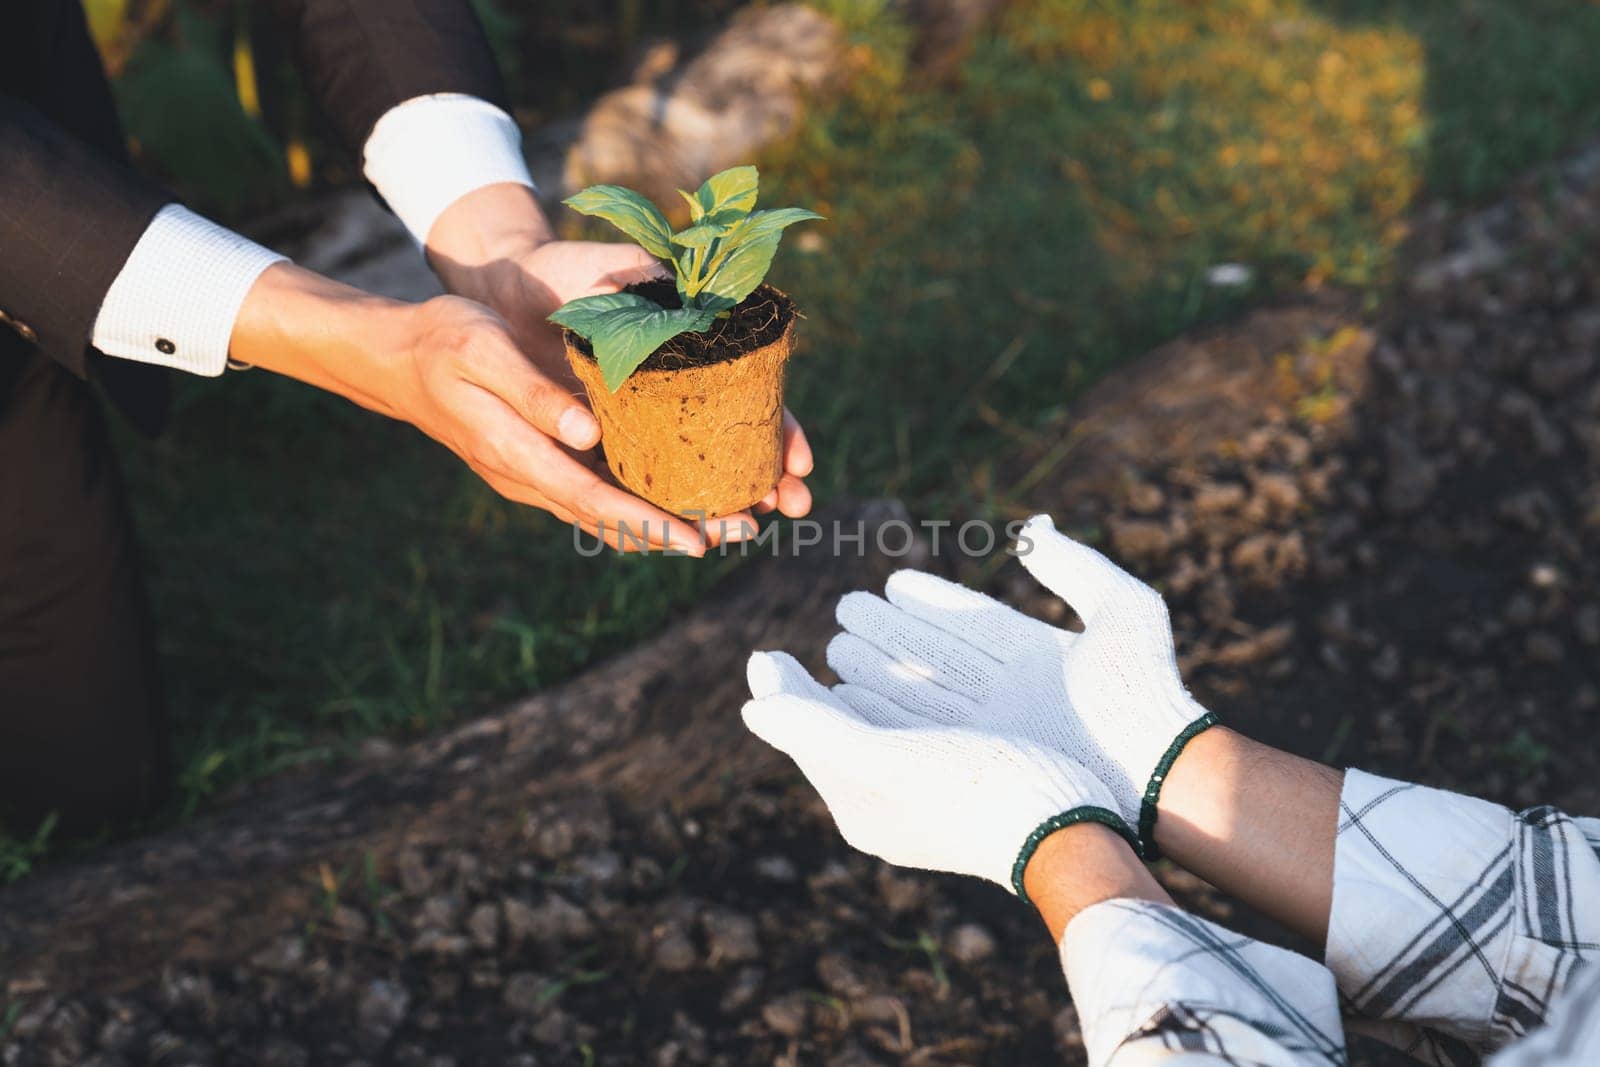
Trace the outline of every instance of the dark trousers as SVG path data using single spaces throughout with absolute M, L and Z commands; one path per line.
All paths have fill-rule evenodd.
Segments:
M 10 365 L 10 383 L 0 381 L 0 825 L 14 834 L 30 833 L 54 811 L 62 833 L 90 833 L 135 821 L 163 800 L 169 777 L 169 759 L 152 624 L 122 478 L 99 403 L 89 386 L 38 352 Z

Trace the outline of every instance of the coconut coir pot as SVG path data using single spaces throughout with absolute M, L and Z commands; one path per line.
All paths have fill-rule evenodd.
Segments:
M 782 472 L 783 373 L 792 349 L 797 312 L 793 301 L 778 289 L 765 284 L 705 333 L 678 335 L 649 356 L 613 393 L 606 386 L 589 344 L 570 330 L 564 332 L 568 361 L 583 384 L 602 431 L 602 443 L 609 469 L 623 487 L 670 513 L 693 517 L 718 517 L 743 510 L 762 500 L 777 484 Z M 652 281 L 627 287 L 665 307 L 679 306 L 674 283 Z

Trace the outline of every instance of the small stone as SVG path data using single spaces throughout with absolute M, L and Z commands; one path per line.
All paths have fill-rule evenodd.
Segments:
M 1128 492 L 1128 508 L 1135 513 L 1148 516 L 1160 512 L 1166 504 L 1165 494 L 1159 487 L 1151 483 L 1141 482 L 1134 485 Z
M 141 1036 L 144 1028 L 140 1023 L 144 1012 L 134 1004 L 117 999 L 107 1001 L 107 1016 L 99 1031 L 97 1042 L 100 1049 L 107 1052 L 120 1053 L 130 1052 Z
M 1372 674 L 1381 681 L 1391 682 L 1399 677 L 1401 670 L 1401 658 L 1398 648 L 1391 643 L 1383 647 L 1371 662 L 1370 667 Z
M 607 888 L 617 885 L 625 875 L 625 866 L 621 856 L 611 850 L 575 856 L 571 862 L 571 869 L 577 879 L 600 888 Z
M 1505 609 L 1505 618 L 1508 624 L 1517 627 L 1525 627 L 1533 623 L 1537 617 L 1537 607 L 1533 599 L 1528 594 L 1519 592 L 1511 597 L 1508 601 Z
M 926 899 L 927 887 L 924 882 L 913 877 L 903 876 L 896 873 L 890 867 L 884 865 L 879 868 L 877 880 L 879 891 L 891 914 L 898 915 L 913 911 L 921 907 Z
M 821 985 L 831 993 L 846 999 L 861 995 L 866 991 L 867 985 L 857 965 L 848 957 L 838 952 L 825 952 L 820 956 L 816 965 L 816 972 Z
M 561 941 L 586 941 L 594 935 L 593 922 L 585 912 L 558 894 L 552 893 L 539 906 L 533 907 L 518 899 L 506 896 L 500 904 L 507 936 L 514 944 L 529 940 L 540 944 Z
M 410 1003 L 410 994 L 402 985 L 380 979 L 371 982 L 361 996 L 357 1010 L 357 1023 L 364 1041 L 370 1046 L 380 1047 L 388 1042 L 394 1032 L 405 1020 Z
M 433 874 L 419 852 L 408 849 L 399 854 L 396 863 L 396 871 L 401 888 L 408 896 L 415 897 L 425 896 L 433 887 Z
M 1588 380 L 1594 372 L 1595 358 L 1592 352 L 1580 351 L 1569 354 L 1546 356 L 1534 360 L 1529 367 L 1529 380 L 1534 389 L 1548 397 L 1563 398 L 1572 387 Z
M 310 1054 L 305 1048 L 284 1037 L 271 1037 L 262 1045 L 257 1057 L 257 1062 L 263 1067 L 306 1067 L 310 1062 Z
M 851 1004 L 851 1015 L 852 1021 L 865 1024 L 895 1026 L 908 1021 L 909 1017 L 903 1001 L 896 997 L 882 994 L 877 994 L 860 998 Z
M 1590 646 L 1600 645 L 1600 605 L 1591 603 L 1583 606 L 1576 613 L 1575 624 L 1579 639 L 1584 644 Z
M 842 1049 L 827 1059 L 825 1067 L 882 1067 L 882 1061 L 872 1056 L 854 1042 L 847 1042 Z
M 570 1014 L 558 1008 L 547 1012 L 533 1027 L 531 1033 L 535 1040 L 546 1045 L 568 1045 L 577 1029 L 576 1022 Z
M 353 907 L 342 905 L 336 908 L 332 917 L 333 924 L 344 937 L 354 940 L 361 940 L 368 936 L 371 924 L 364 913 Z
M 185 1009 L 205 1017 L 212 1017 L 215 1012 L 215 989 L 209 977 L 185 972 L 167 972 L 162 976 L 160 996 L 163 1002 L 168 1008 L 181 1010 Z
M 1266 474 L 1257 478 L 1254 484 L 1255 496 L 1267 515 L 1275 517 L 1286 517 L 1298 510 L 1302 501 L 1302 494 L 1294 479 L 1282 474 Z
M 549 861 L 564 859 L 576 851 L 603 849 L 610 845 L 614 832 L 612 821 L 603 801 L 592 798 L 556 805 L 548 805 L 529 817 L 523 832 L 530 839 L 534 853 L 540 858 Z
M 264 970 L 281 972 L 295 970 L 303 963 L 306 954 L 304 940 L 295 934 L 280 939 L 251 957 L 251 964 Z
M 698 953 L 686 929 L 676 920 L 667 920 L 654 930 L 655 943 L 653 958 L 656 968 L 669 973 L 681 973 L 692 969 L 698 964 Z
M 1551 664 L 1561 662 L 1564 657 L 1564 649 L 1559 638 L 1549 632 L 1536 630 L 1528 634 L 1526 641 L 1526 651 L 1529 658 L 1535 662 Z
M 1391 515 L 1406 516 L 1420 511 L 1431 495 L 1437 482 L 1437 473 L 1433 465 L 1423 458 L 1414 442 L 1399 436 L 1392 436 L 1388 443 L 1386 475 L 1381 494 L 1382 505 Z
M 1272 561 L 1275 552 L 1276 540 L 1272 535 L 1263 533 L 1248 537 L 1238 543 L 1230 554 L 1230 564 L 1233 569 L 1243 574 L 1258 575 L 1270 573 Z
M 1288 648 L 1295 634 L 1295 623 L 1286 621 L 1260 631 L 1252 636 L 1232 642 L 1219 648 L 1211 660 L 1217 665 L 1235 667 L 1258 662 L 1280 654 Z
M 707 911 L 700 919 L 706 936 L 709 954 L 708 967 L 750 962 L 760 958 L 762 954 L 755 920 L 739 913 L 723 910 Z
M 1162 524 L 1149 520 L 1136 519 L 1132 520 L 1111 520 L 1110 531 L 1112 546 L 1118 555 L 1136 560 L 1151 561 L 1159 559 L 1169 551 L 1171 543 L 1167 530 Z
M 766 1026 L 778 1035 L 792 1038 L 799 1037 L 806 1028 L 809 1004 L 805 994 L 796 992 L 788 994 L 769 1002 L 762 1008 L 761 1015 Z
M 420 920 L 424 926 L 447 931 L 456 926 L 464 906 L 460 897 L 454 894 L 441 894 L 428 898 L 424 903 Z
M 1504 520 L 1530 532 L 1537 532 L 1545 526 L 1547 519 L 1555 510 L 1553 502 L 1548 493 L 1539 488 L 1531 488 L 1510 494 L 1502 499 L 1497 506 L 1498 515 Z
M 724 992 L 719 1003 L 721 1011 L 730 1015 L 739 1013 L 751 1004 L 759 994 L 764 983 L 765 975 L 764 971 L 755 967 L 745 967 L 740 969 Z
M 1236 510 L 1242 506 L 1248 497 L 1244 485 L 1230 482 L 1212 482 L 1204 485 L 1195 493 L 1193 500 L 1193 509 L 1198 516 L 1205 518 Z
M 518 972 L 507 978 L 502 994 L 502 1000 L 509 1009 L 521 1015 L 530 1016 L 536 1015 L 548 1002 L 544 993 L 550 983 L 542 976 L 531 972 Z
M 87 1057 L 91 1044 L 93 1021 L 88 1010 L 83 1004 L 75 1001 L 66 1001 L 47 1020 L 43 1028 L 41 1044 L 51 1049 L 57 1062 L 77 1064 Z
M 765 880 L 781 884 L 791 884 L 798 880 L 798 871 L 792 860 L 785 856 L 775 855 L 762 858 L 756 861 L 754 869 L 757 876 Z
M 946 938 L 945 949 L 951 958 L 962 964 L 972 965 L 987 959 L 993 955 L 996 949 L 996 941 L 992 934 L 985 928 L 979 924 L 967 923 L 956 927 Z
M 1534 587 L 1542 589 L 1550 589 L 1559 586 L 1562 582 L 1562 576 L 1560 570 L 1555 566 L 1549 563 L 1538 563 L 1530 568 L 1529 581 Z
M 425 929 L 411 942 L 411 951 L 420 954 L 428 954 L 444 959 L 460 958 L 469 952 L 471 945 L 466 937 L 441 931 L 437 929 Z
M 479 948 L 485 951 L 492 951 L 498 945 L 500 929 L 500 911 L 494 904 L 484 903 L 476 907 L 471 913 L 467 921 L 467 929 L 472 942 Z
M 631 861 L 628 872 L 629 883 L 635 890 L 648 890 L 659 886 L 664 876 L 664 872 L 659 863 L 649 856 L 636 856 Z

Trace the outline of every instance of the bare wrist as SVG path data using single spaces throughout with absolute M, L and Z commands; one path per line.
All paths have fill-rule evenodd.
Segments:
M 264 271 L 246 297 L 234 324 L 230 342 L 230 358 L 309 383 L 382 411 L 388 407 L 371 387 L 372 372 L 385 356 L 405 346 L 413 306 L 368 293 L 288 263 L 279 263 Z
M 1343 774 L 1333 769 L 1271 748 L 1226 728 L 1215 727 L 1195 737 L 1172 766 L 1162 793 L 1155 837 L 1161 851 L 1184 869 L 1224 889 L 1312 940 L 1324 937 L 1331 901 L 1336 829 Z
M 1059 941 L 1068 923 L 1082 910 L 1109 899 L 1145 899 L 1170 903 L 1170 898 L 1140 861 L 1126 841 L 1109 827 L 1086 821 L 1057 831 L 1041 843 L 1024 872 L 1024 883 L 1030 900 L 1036 905 L 1054 940 Z
M 426 253 L 430 263 L 450 290 L 472 296 L 462 288 L 470 286 L 470 276 L 485 267 L 529 252 L 554 239 L 555 234 L 531 187 L 513 183 L 501 183 L 480 188 L 458 199 L 439 216 L 428 235 Z

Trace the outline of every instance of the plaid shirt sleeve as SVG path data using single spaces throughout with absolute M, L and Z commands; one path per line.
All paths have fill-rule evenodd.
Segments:
M 1579 973 L 1552 1006 L 1544 1026 L 1524 1039 L 1506 1047 L 1490 1059 L 1490 1067 L 1591 1067 L 1600 1062 L 1600 967 L 1587 967 Z
M 1371 1022 L 1353 1026 L 1398 1046 L 1427 1064 L 1467 1065 L 1543 1026 L 1554 1003 L 1580 965 L 1600 954 L 1600 820 L 1574 819 L 1546 806 L 1518 813 L 1484 801 L 1350 770 L 1343 788 L 1326 964 L 1336 976 L 1347 1013 Z
M 1333 975 L 1310 959 L 1231 932 L 1172 906 L 1120 898 L 1088 907 L 1071 921 L 1061 941 L 1061 961 L 1074 997 L 1091 1066 L 1134 1067 L 1157 1064 L 1301 1067 L 1347 1063 Z

